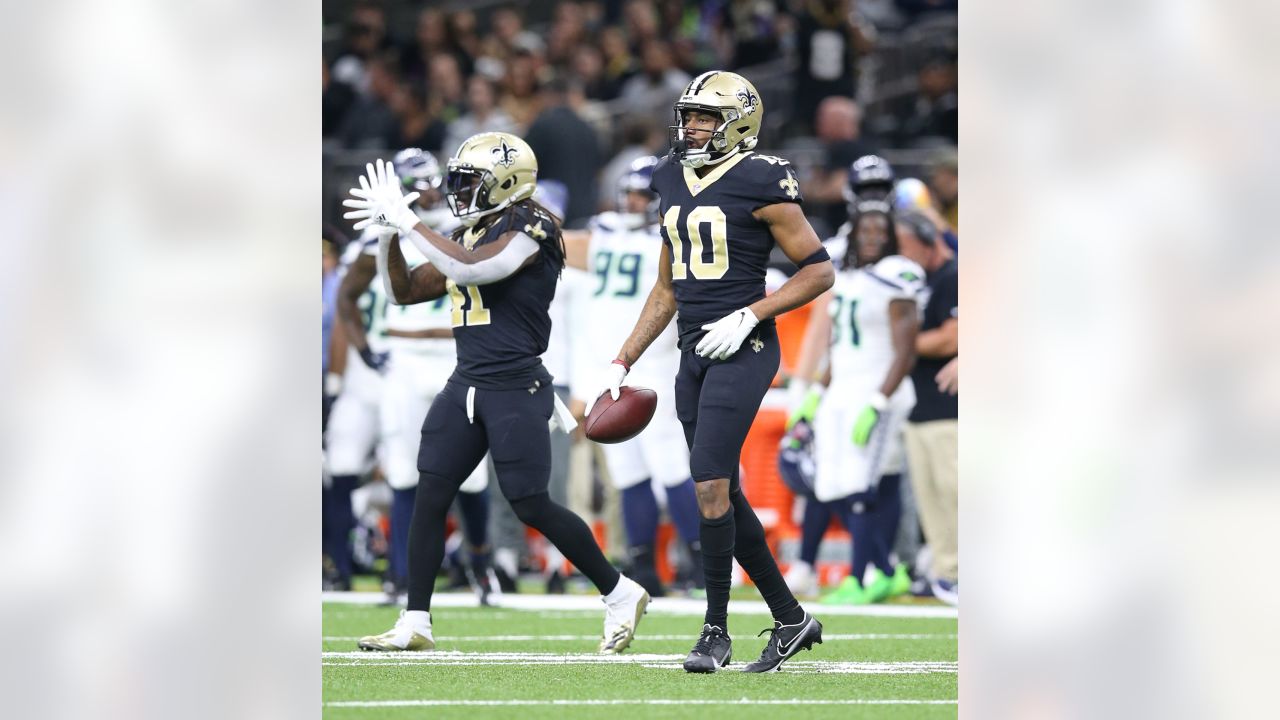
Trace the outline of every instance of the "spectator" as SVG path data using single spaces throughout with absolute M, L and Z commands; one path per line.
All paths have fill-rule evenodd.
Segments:
M 796 119 L 813 118 L 821 99 L 834 95 L 855 97 L 856 61 L 858 54 L 869 52 L 872 46 L 870 38 L 851 18 L 850 0 L 815 0 L 806 3 L 799 17 L 796 37 L 797 43 L 798 64 L 796 72 Z
M 386 44 L 386 17 L 381 7 L 370 3 L 362 2 L 355 5 L 344 30 L 343 47 L 332 67 L 333 79 L 349 85 L 362 95 L 370 90 L 367 62 L 382 51 Z
M 528 129 L 525 138 L 539 160 L 538 180 L 555 180 L 565 184 L 569 195 L 564 225 L 568 227 L 585 221 L 594 213 L 596 197 L 596 178 L 602 164 L 598 141 L 593 129 L 567 103 L 568 88 L 564 79 L 558 78 L 545 84 L 541 92 L 543 109 Z
M 437 119 L 430 111 L 426 94 L 422 85 L 415 83 L 400 85 L 393 94 L 391 106 L 398 122 L 398 131 L 380 147 L 388 149 L 395 148 L 415 147 L 434 152 L 440 151 L 447 129 L 446 124 Z
M 462 69 L 456 55 L 441 53 L 432 57 L 429 65 L 428 108 L 434 117 L 447 125 L 460 117 L 464 108 L 464 89 Z
M 585 21 L 580 4 L 572 1 L 564 1 L 557 4 L 555 10 L 555 20 L 547 35 L 547 61 L 558 70 L 566 70 L 573 58 L 575 49 L 587 43 Z
M 401 66 L 404 77 L 412 80 L 426 82 L 430 60 L 434 56 L 451 50 L 448 40 L 448 34 L 444 12 L 437 8 L 426 7 L 418 14 L 414 40 L 402 53 Z
M 932 551 L 932 567 L 929 572 L 933 593 L 949 604 L 958 604 L 958 517 L 957 433 L 958 401 L 956 396 L 940 390 L 937 376 L 958 354 L 958 282 L 957 265 L 929 219 L 917 213 L 902 213 L 897 224 L 901 254 L 917 263 L 926 271 L 929 291 L 916 344 L 918 360 L 911 373 L 917 396 L 917 403 L 906 426 L 905 436 L 911 483 L 927 541 Z
M 464 8 L 453 12 L 447 19 L 447 24 L 453 52 L 463 70 L 463 74 L 470 75 L 474 70 L 474 62 L 482 53 L 482 44 L 477 31 L 477 19 L 475 14 L 472 10 Z
M 672 66 L 672 55 L 670 45 L 662 40 L 651 40 L 643 48 L 643 72 L 631 78 L 623 85 L 620 95 L 625 111 L 632 115 L 650 118 L 665 125 L 673 122 L 672 107 L 692 78 L 682 71 Z
M 451 123 L 442 147 L 442 154 L 447 157 L 452 155 L 468 137 L 478 133 L 493 131 L 512 132 L 515 123 L 497 104 L 496 88 L 490 80 L 480 75 L 474 75 L 467 81 L 467 104 L 469 112 Z
M 918 73 L 918 92 L 912 109 L 902 124 L 901 143 L 913 145 L 930 144 L 945 141 L 954 147 L 958 141 L 957 69 L 954 56 L 949 54 L 938 54 L 929 59 Z
M 332 77 L 328 64 L 322 63 L 323 70 L 322 89 L 322 137 L 327 140 L 338 135 L 342 125 L 355 99 L 355 92 L 347 83 L 335 81 Z
M 507 114 L 519 127 L 528 128 L 538 111 L 537 84 L 537 58 L 530 51 L 522 50 L 516 52 L 506 66 L 506 74 L 504 79 L 505 91 L 501 103 L 503 109 Z
M 601 210 L 616 209 L 617 191 L 621 179 L 630 169 L 631 163 L 638 158 L 655 155 L 663 153 L 668 140 L 668 134 L 664 126 L 659 126 L 644 120 L 632 118 L 624 121 L 622 140 L 624 146 L 605 166 L 600 175 L 598 205 Z
M 368 79 L 368 92 L 348 109 L 340 135 L 343 147 L 350 149 L 384 149 L 390 147 L 399 133 L 398 120 L 390 105 L 397 90 L 397 80 L 389 63 L 384 57 L 374 57 L 365 62 Z
M 588 99 L 598 101 L 608 101 L 617 96 L 619 85 L 606 75 L 601 51 L 593 44 L 583 44 L 578 46 L 574 52 L 572 66 L 572 74 L 575 80 L 582 85 L 584 94 Z
M 815 121 L 816 135 L 823 145 L 823 166 L 812 168 L 810 177 L 803 190 L 808 212 L 825 222 L 828 229 L 837 228 L 844 222 L 848 214 L 845 206 L 844 189 L 848 181 L 849 167 L 857 158 L 877 152 L 875 147 L 861 137 L 862 112 L 856 102 L 849 97 L 832 96 L 826 98 L 819 104 Z
M 958 236 L 958 160 L 955 151 L 945 151 L 936 158 L 930 168 L 929 182 L 940 213 L 954 233 Z
M 657 13 L 652 3 L 648 0 L 629 0 L 624 9 L 624 25 L 632 48 L 637 51 L 643 48 L 650 42 L 659 38 L 659 30 Z
M 523 22 L 519 13 L 511 7 L 504 7 L 494 11 L 490 18 L 491 35 L 499 42 L 503 49 L 503 58 L 512 54 L 517 46 L 518 38 L 524 33 Z
M 636 72 L 636 62 L 621 31 L 615 27 L 608 27 L 600 32 L 599 42 L 604 65 L 604 74 L 606 81 L 614 87 L 619 88 Z
M 728 48 L 729 68 L 735 70 L 747 66 L 767 62 L 779 56 L 779 45 L 777 29 L 778 7 L 772 2 L 753 0 L 732 0 L 721 10 L 720 25 L 723 36 L 722 43 Z

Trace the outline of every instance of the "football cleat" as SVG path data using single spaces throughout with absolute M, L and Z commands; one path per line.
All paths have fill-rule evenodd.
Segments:
M 898 564 L 895 568 L 895 572 L 891 579 L 890 597 L 896 597 L 908 593 L 911 588 L 912 580 L 906 565 L 902 564 Z
M 724 629 L 714 625 L 704 624 L 701 635 L 694 647 L 687 657 L 683 664 L 683 668 L 689 673 L 713 673 L 729 664 L 732 656 L 731 639 Z
M 822 626 L 816 619 L 806 612 L 803 619 L 799 623 L 792 625 L 784 625 L 775 619 L 774 627 L 763 630 L 760 634 L 770 632 L 771 636 L 759 659 L 743 668 L 743 672 L 756 673 L 777 672 L 785 661 L 801 650 L 811 649 L 814 643 L 822 644 Z
M 627 587 L 621 599 L 611 603 L 606 598 L 602 598 L 606 606 L 603 635 L 598 649 L 601 653 L 613 654 L 620 653 L 628 647 L 634 638 L 635 632 L 650 600 L 649 594 L 639 585 L 623 575 L 618 583 L 626 583 Z
M 821 603 L 827 605 L 860 605 L 867 604 L 872 601 L 862 587 L 853 576 L 847 576 L 834 591 L 821 598 Z
M 893 588 L 893 580 L 877 568 L 872 567 L 870 571 L 871 580 L 866 584 L 865 589 L 869 602 L 874 603 L 881 602 L 891 596 Z
M 358 642 L 358 646 L 361 650 L 390 652 L 403 651 L 424 651 L 431 650 L 435 647 L 429 622 L 424 626 L 413 624 L 407 620 L 403 610 L 393 629 L 378 635 L 362 637 Z

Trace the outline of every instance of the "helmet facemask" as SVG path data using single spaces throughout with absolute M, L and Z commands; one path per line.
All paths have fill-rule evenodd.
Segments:
M 496 179 L 491 171 L 466 164 L 459 164 L 451 160 L 449 165 L 445 183 L 449 208 L 464 226 L 471 227 L 478 223 L 481 218 L 502 208 L 490 206 L 489 198 L 490 192 L 496 184 Z
M 696 168 L 720 163 L 732 155 L 740 148 L 736 145 L 731 147 L 725 134 L 730 124 L 738 119 L 736 110 L 689 104 L 677 103 L 674 108 L 676 125 L 668 127 L 671 133 L 671 142 L 676 157 L 685 167 Z M 686 122 L 683 115 L 688 112 L 698 112 L 721 118 L 719 125 L 711 131 L 708 140 L 699 147 L 693 147 L 693 140 L 687 137 Z M 696 132 L 708 132 L 703 129 Z

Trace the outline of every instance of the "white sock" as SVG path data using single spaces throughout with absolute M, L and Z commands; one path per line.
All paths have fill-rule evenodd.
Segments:
M 634 594 L 635 589 L 638 585 L 624 575 L 620 575 L 619 581 L 615 587 L 608 595 L 604 596 L 605 601 L 609 603 L 616 603 L 624 600 Z
M 403 618 L 408 625 L 422 634 L 428 634 L 431 630 L 431 621 L 429 611 L 406 611 L 404 613 Z M 427 632 L 422 633 L 423 629 Z

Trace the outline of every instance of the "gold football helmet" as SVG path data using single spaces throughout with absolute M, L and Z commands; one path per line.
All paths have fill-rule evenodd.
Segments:
M 674 105 L 676 125 L 671 128 L 676 155 L 684 166 L 694 168 L 720 163 L 740 150 L 750 150 L 755 147 L 762 122 L 763 104 L 753 85 L 737 73 L 710 70 L 692 80 Z M 721 121 L 709 141 L 699 148 L 694 148 L 685 136 L 683 114 L 689 111 L 703 112 L 719 117 Z
M 532 196 L 536 188 L 537 162 L 532 150 L 525 141 L 511 134 L 498 132 L 488 132 L 475 135 L 465 140 L 447 164 L 446 181 L 446 193 L 452 213 L 467 227 L 473 226 L 482 218 Z

